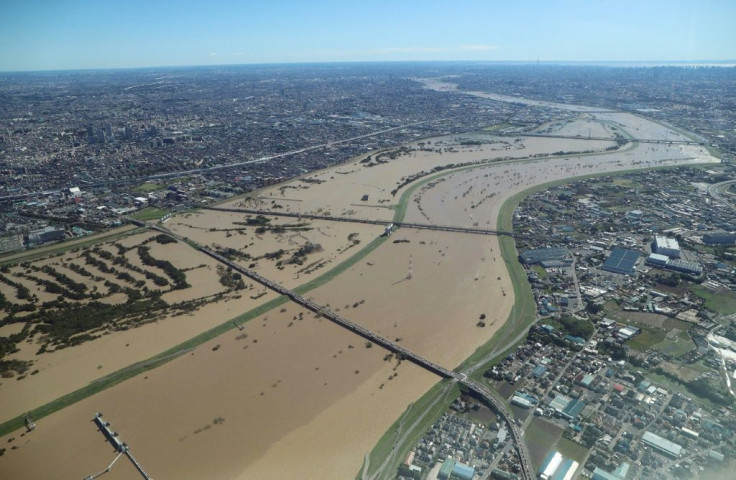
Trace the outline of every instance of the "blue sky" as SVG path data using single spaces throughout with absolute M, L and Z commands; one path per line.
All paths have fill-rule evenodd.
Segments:
M 298 62 L 461 60 L 498 61 L 679 61 L 736 60 L 736 1 L 730 0 L 504 0 L 392 0 L 342 1 L 279 0 L 227 1 L 153 0 L 0 0 L 0 71 Z

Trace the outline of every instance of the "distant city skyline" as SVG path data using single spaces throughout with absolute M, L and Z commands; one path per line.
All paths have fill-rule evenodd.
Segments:
M 736 30 L 731 27 L 736 14 L 736 3 L 729 0 L 586 1 L 582 0 L 503 2 L 483 0 L 435 1 L 377 1 L 356 3 L 332 0 L 305 2 L 290 0 L 230 2 L 215 0 L 208 2 L 185 0 L 128 1 L 122 2 L 79 0 L 4 0 L 0 22 L 0 71 L 55 70 L 277 63 L 388 61 L 447 61 L 608 62 L 732 62 L 736 57 Z

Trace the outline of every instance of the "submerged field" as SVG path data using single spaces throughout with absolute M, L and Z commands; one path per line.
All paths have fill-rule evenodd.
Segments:
M 495 229 L 501 205 L 511 196 L 532 186 L 566 178 L 618 170 L 711 161 L 706 151 L 698 148 L 660 145 L 606 151 L 614 142 L 469 134 L 425 140 L 385 153 L 377 153 L 227 202 L 223 207 L 269 211 L 267 215 L 202 210 L 176 215 L 164 225 L 170 230 L 216 251 L 278 283 L 294 288 L 322 277 L 328 281 L 302 294 L 450 369 L 460 364 L 504 325 L 514 303 L 514 292 L 496 236 L 402 229 L 378 242 L 383 226 L 277 216 L 282 212 L 376 219 L 388 222 L 400 215 L 413 222 Z M 0 440 L 16 447 L 0 458 L 0 478 L 85 477 L 111 461 L 111 450 L 89 420 L 101 410 L 154 478 L 349 478 L 357 474 L 364 457 L 402 412 L 438 381 L 437 377 L 286 301 L 280 305 L 158 367 L 83 400 L 37 422 L 39 427 L 30 434 L 13 433 Z M 4 276 L 27 289 L 31 298 L 19 298 L 22 289 L 0 279 L 0 291 L 12 305 L 59 303 L 48 307 L 48 314 L 76 305 L 86 308 L 93 302 L 130 308 L 143 301 L 155 306 L 84 328 L 53 330 L 40 318 L 25 322 L 41 329 L 18 343 L 19 351 L 8 357 L 32 362 L 37 374 L 1 380 L 2 420 L 6 420 L 124 367 L 150 357 L 274 299 L 276 295 L 249 280 L 237 277 L 184 242 L 165 244 L 152 233 L 136 233 L 123 239 L 9 267 Z M 597 128 L 601 136 L 615 128 L 665 137 L 666 128 L 624 113 L 584 113 L 579 121 L 543 127 L 571 131 Z M 63 283 L 65 293 L 78 283 L 85 296 L 60 302 L 43 282 Z M 128 478 L 129 467 L 119 464 L 106 478 Z M 333 275 L 331 269 L 356 257 L 360 259 Z M 398 199 L 415 184 L 419 185 L 402 205 Z M 21 311 L 4 329 L 23 324 Z M 369 244 L 373 250 L 361 257 L 354 256 Z M 89 276 L 70 266 L 82 266 Z

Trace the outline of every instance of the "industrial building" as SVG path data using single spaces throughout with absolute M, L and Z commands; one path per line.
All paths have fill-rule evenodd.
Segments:
M 680 246 L 676 239 L 660 236 L 655 236 L 655 240 L 652 244 L 652 251 L 655 253 L 668 256 L 670 258 L 679 258 L 681 253 Z
M 67 238 L 64 230 L 49 226 L 42 229 L 32 231 L 28 234 L 27 241 L 28 246 L 35 246 L 50 242 L 63 240 Z
M 461 480 L 473 480 L 475 473 L 475 469 L 469 466 L 458 462 L 455 465 L 452 471 L 452 477 L 450 478 Z
M 534 397 L 522 392 L 516 392 L 511 399 L 511 403 L 522 408 L 527 409 L 537 404 L 538 400 Z
M 709 245 L 731 245 L 736 244 L 736 233 L 730 233 L 723 231 L 719 231 L 708 233 L 703 235 L 702 240 L 704 244 Z
M 639 252 L 618 247 L 613 248 L 613 249 L 601 268 L 602 270 L 624 275 L 632 275 L 635 271 L 635 266 L 639 258 Z
M 456 461 L 451 458 L 447 458 L 443 463 L 438 474 L 438 478 L 441 480 L 472 480 L 475 475 L 475 470 L 474 468 Z
M 699 263 L 691 262 L 679 259 L 671 259 L 665 255 L 653 253 L 646 258 L 646 264 L 649 265 L 695 276 L 701 275 L 703 271 L 703 267 Z
M 553 475 L 552 480 L 571 480 L 575 474 L 579 465 L 579 463 L 571 459 L 565 459 L 561 464 Z
M 550 479 L 554 473 L 561 464 L 563 459 L 562 455 L 556 451 L 551 451 L 547 456 L 543 462 L 539 470 L 539 475 L 542 480 L 546 480 Z
M 0 237 L 0 254 L 22 249 L 24 246 L 23 241 L 23 237 L 18 234 L 13 234 Z
M 703 273 L 703 269 L 701 265 L 697 263 L 683 260 L 676 259 L 672 259 L 667 262 L 665 268 L 671 270 L 672 270 L 691 275 L 698 276 Z
M 656 451 L 660 453 L 675 459 L 680 457 L 682 450 L 682 446 L 676 443 L 661 437 L 648 431 L 643 434 L 642 443 L 649 446 Z
M 664 267 L 669 260 L 668 256 L 656 253 L 651 253 L 646 260 L 646 264 L 654 266 L 659 266 Z
M 517 395 L 515 395 L 511 398 L 510 402 L 511 404 L 519 407 L 524 409 L 528 409 L 533 405 L 528 399 L 521 397 Z
M 629 463 L 624 462 L 620 465 L 612 472 L 608 472 L 598 467 L 597 466 L 593 472 L 592 480 L 625 480 L 627 476 L 630 467 Z
M 565 458 L 559 452 L 552 450 L 547 456 L 543 462 L 539 470 L 539 475 L 542 480 L 570 480 L 578 469 L 579 463 L 573 460 Z
M 455 465 L 455 460 L 451 458 L 447 458 L 443 463 L 441 467 L 437 477 L 441 480 L 449 480 L 451 477 L 453 469 Z
M 572 420 L 575 418 L 581 413 L 585 406 L 585 402 L 580 399 L 572 399 L 565 395 L 557 394 L 555 398 L 551 401 L 549 405 L 555 412 L 559 416 L 568 420 Z

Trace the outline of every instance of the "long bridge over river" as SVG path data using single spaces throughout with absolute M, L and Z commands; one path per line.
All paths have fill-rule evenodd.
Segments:
M 509 231 L 451 226 L 405 222 L 393 222 L 385 220 L 365 219 L 350 217 L 331 216 L 292 212 L 277 212 L 269 210 L 246 209 L 240 208 L 229 208 L 205 206 L 200 208 L 208 210 L 225 212 L 249 214 L 253 215 L 287 217 L 301 219 L 319 220 L 376 225 L 386 225 L 390 223 L 397 227 L 402 228 L 425 230 L 431 230 L 485 235 L 504 236 L 508 236 L 516 238 L 524 237 Z
M 617 138 L 593 136 L 548 134 L 542 133 L 515 133 L 503 136 L 514 137 L 536 137 L 556 139 L 590 140 L 595 141 L 615 141 L 619 140 L 627 142 L 647 143 L 652 144 L 681 145 L 691 145 L 711 147 L 715 147 L 719 146 L 715 142 L 691 140 L 664 139 L 630 138 L 621 137 Z
M 514 422 L 505 404 L 491 393 L 489 389 L 482 385 L 469 379 L 466 374 L 450 370 L 376 333 L 371 330 L 344 317 L 263 276 L 250 269 L 244 267 L 205 247 L 196 245 L 191 241 L 173 233 L 167 229 L 157 225 L 151 225 L 141 221 L 131 220 L 136 225 L 153 229 L 194 246 L 200 251 L 233 270 L 261 284 L 275 292 L 285 296 L 301 306 L 366 339 L 398 355 L 400 359 L 405 359 L 443 378 L 451 379 L 461 384 L 473 395 L 488 404 L 507 423 L 519 457 L 522 477 L 530 480 L 535 478 L 534 471 L 528 451 L 522 437 L 522 432 Z
M 268 279 L 249 269 L 245 268 L 206 248 L 199 246 L 199 250 L 223 264 L 276 292 L 289 298 L 296 303 L 319 315 L 384 348 L 441 377 L 451 379 L 466 387 L 470 393 L 488 403 L 508 425 L 520 459 L 521 471 L 523 478 L 531 479 L 535 478 L 531 461 L 528 451 L 521 435 L 521 431 L 513 421 L 504 403 L 497 398 L 485 387 L 480 384 L 470 380 L 465 374 L 449 370 L 390 340 L 310 300 L 287 288 Z

